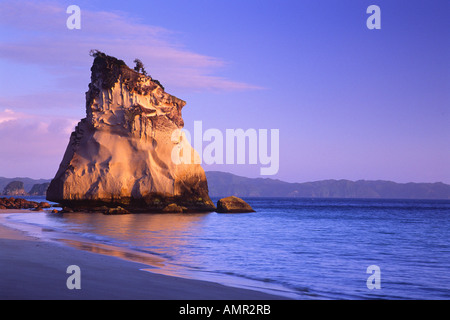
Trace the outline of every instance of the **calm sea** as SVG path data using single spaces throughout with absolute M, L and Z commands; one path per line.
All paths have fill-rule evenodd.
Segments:
M 10 223 L 27 227 L 34 235 L 58 241 L 87 250 L 110 254 L 151 264 L 149 271 L 211 281 L 274 293 L 296 299 L 450 299 L 450 200 L 426 200 L 297 199 L 245 198 L 257 212 L 244 214 L 143 214 L 108 216 L 101 214 L 89 214 L 75 213 L 63 215 L 37 212 L 13 214 L 7 217 Z M 373 273 L 367 273 L 367 268 L 372 265 L 379 266 L 379 289 L 369 289 L 366 282 Z

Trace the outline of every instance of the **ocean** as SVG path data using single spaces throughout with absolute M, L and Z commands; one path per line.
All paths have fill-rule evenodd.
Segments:
M 204 213 L 194 214 L 136 214 L 111 216 L 81 213 L 53 214 L 46 212 L 16 213 L 8 215 L 7 220 L 11 225 L 28 231 L 33 235 L 86 250 L 104 253 L 149 264 L 148 271 L 214 282 L 273 293 L 294 299 L 450 299 L 450 200 L 416 200 L 243 198 L 255 209 L 256 213 L 234 214 Z M 375 266 L 379 272 L 371 273 L 368 266 Z M 45 198 L 29 197 L 29 199 L 42 202 Z M 367 282 L 380 284 L 378 288 L 373 288 Z

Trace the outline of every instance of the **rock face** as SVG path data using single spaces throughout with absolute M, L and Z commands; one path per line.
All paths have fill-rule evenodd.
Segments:
M 24 189 L 24 183 L 21 181 L 12 181 L 5 187 L 3 191 L 3 195 L 13 196 L 22 195 L 27 195 L 27 194 Z
M 174 149 L 189 152 L 195 157 L 195 151 L 180 130 L 184 125 L 180 112 L 186 102 L 165 92 L 159 82 L 126 66 L 124 62 L 96 51 L 91 73 L 91 81 L 86 97 L 86 117 L 80 121 L 71 135 L 69 143 L 59 168 L 47 191 L 47 199 L 71 208 L 87 208 L 96 206 L 121 207 L 131 212 L 159 212 L 168 205 L 173 203 L 185 207 L 187 211 L 214 211 L 215 207 L 209 197 L 206 176 L 200 164 L 179 164 L 173 160 Z
M 255 212 L 251 206 L 243 200 L 239 198 L 234 196 L 224 198 L 220 199 L 217 203 L 217 209 L 216 211 L 220 213 L 238 213 Z

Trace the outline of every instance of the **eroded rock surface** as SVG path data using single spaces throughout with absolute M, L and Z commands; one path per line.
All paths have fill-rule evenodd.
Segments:
M 61 164 L 47 191 L 47 199 L 71 208 L 79 209 L 102 206 L 113 207 L 119 206 L 131 212 L 147 212 L 160 211 L 173 203 L 187 209 L 184 211 L 214 211 L 215 207 L 209 197 L 206 176 L 200 164 L 177 164 L 172 157 L 173 149 L 192 153 L 194 159 L 195 151 L 190 145 L 185 136 L 179 133 L 184 124 L 181 114 L 185 101 L 166 93 L 159 82 L 126 66 L 124 62 L 97 51 L 91 70 L 91 81 L 86 97 L 86 117 L 79 122 L 72 134 Z
M 230 197 L 223 198 L 217 201 L 217 212 L 222 213 L 240 213 L 255 212 L 251 206 L 246 202 L 240 198 L 234 196 L 230 196 Z
M 26 195 L 27 195 L 26 191 L 24 189 L 24 183 L 21 181 L 12 181 L 5 187 L 2 193 L 4 195 L 12 196 L 16 196 L 21 195 L 19 196 Z

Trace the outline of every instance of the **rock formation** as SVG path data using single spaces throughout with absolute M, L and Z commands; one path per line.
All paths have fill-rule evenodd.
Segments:
M 15 198 L 12 197 L 8 198 L 0 198 L 0 209 L 35 209 L 40 208 L 41 211 L 44 208 L 48 208 L 52 207 L 46 202 L 39 202 L 30 201 L 20 198 Z
M 187 211 L 214 211 L 215 207 L 209 197 L 206 176 L 200 164 L 179 164 L 171 159 L 173 150 L 196 153 L 180 130 L 184 125 L 181 113 L 185 101 L 168 94 L 157 80 L 131 69 L 122 61 L 97 51 L 93 54 L 95 58 L 91 70 L 91 81 L 86 96 L 86 117 L 79 122 L 72 134 L 61 164 L 47 191 L 47 199 L 71 208 L 80 209 L 102 206 L 113 207 L 121 207 L 131 212 L 160 212 L 172 203 L 182 207 Z
M 243 200 L 239 198 L 234 196 L 230 196 L 230 197 L 223 198 L 217 201 L 217 212 L 220 213 L 240 213 L 255 212 L 251 206 Z
M 43 183 L 41 184 L 34 184 L 29 192 L 29 195 L 37 196 L 41 196 L 46 195 L 46 192 L 50 183 Z
M 13 196 L 22 195 L 27 195 L 26 191 L 24 189 L 24 183 L 21 181 L 12 181 L 5 187 L 3 191 L 3 195 Z

